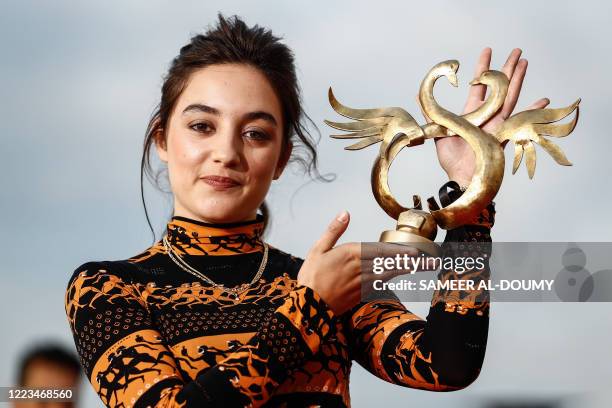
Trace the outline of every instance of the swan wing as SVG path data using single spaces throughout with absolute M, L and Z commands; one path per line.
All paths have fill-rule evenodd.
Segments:
M 564 137 L 570 134 L 575 127 L 578 119 L 580 98 L 572 104 L 566 107 L 555 109 L 532 109 L 515 114 L 502 123 L 495 136 L 500 143 L 511 141 L 515 148 L 513 168 L 513 175 L 517 170 L 523 158 L 525 159 L 530 180 L 535 173 L 536 155 L 533 143 L 539 144 L 558 164 L 568 166 L 572 165 L 559 146 L 549 140 L 544 136 L 557 137 Z M 554 123 L 570 115 L 574 110 L 576 113 L 570 122 L 563 124 Z
M 332 138 L 341 139 L 346 139 L 359 138 L 363 140 L 344 148 L 347 150 L 358 150 L 382 141 L 384 142 L 383 152 L 396 135 L 401 134 L 411 137 L 415 136 L 425 136 L 419 125 L 409 113 L 403 109 L 398 107 L 393 107 L 370 109 L 356 109 L 348 107 L 340 103 L 335 97 L 330 87 L 328 94 L 330 103 L 334 110 L 341 115 L 356 121 L 343 123 L 325 120 L 324 122 L 332 128 L 348 132 L 348 133 L 336 135 L 331 135 Z

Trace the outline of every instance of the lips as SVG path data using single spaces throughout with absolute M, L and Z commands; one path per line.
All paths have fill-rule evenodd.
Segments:
M 231 178 L 220 176 L 213 175 L 209 176 L 202 177 L 202 180 L 208 184 L 214 187 L 223 189 L 228 188 L 234 187 L 240 185 L 237 181 Z

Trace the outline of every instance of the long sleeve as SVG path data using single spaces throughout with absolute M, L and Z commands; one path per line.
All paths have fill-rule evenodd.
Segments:
M 378 295 L 379 299 L 367 299 L 341 317 L 349 331 L 350 347 L 354 359 L 373 374 L 389 382 L 408 387 L 436 391 L 449 391 L 465 388 L 478 377 L 484 358 L 488 334 L 489 312 L 489 291 L 439 291 L 434 293 L 428 314 L 425 320 L 406 309 L 393 292 Z M 468 278 L 475 281 L 488 280 L 489 274 L 488 257 L 490 253 L 490 231 L 494 221 L 494 206 L 492 202 L 471 224 L 447 232 L 443 245 L 443 256 L 480 256 L 485 259 L 484 267 L 462 277 L 454 271 L 442 268 L 437 276 L 439 281 Z M 447 205 L 461 196 L 457 185 L 457 190 L 452 191 L 448 200 L 442 200 Z
M 154 325 L 146 303 L 142 295 L 145 285 L 132 282 L 113 270 L 112 262 L 88 262 L 76 269 L 69 281 L 65 296 L 65 309 L 81 362 L 91 384 L 106 407 L 186 407 L 259 406 L 267 401 L 274 390 L 292 371 L 310 358 L 336 329 L 335 316 L 317 294 L 306 286 L 296 286 L 284 301 L 247 343 L 235 349 L 221 361 L 198 374 L 194 380 L 186 379 L 176 361 L 182 358 L 173 354 Z

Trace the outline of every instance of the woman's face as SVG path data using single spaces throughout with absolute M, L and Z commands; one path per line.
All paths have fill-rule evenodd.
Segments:
M 258 69 L 242 64 L 220 64 L 206 67 L 194 72 L 176 103 L 168 121 L 166 132 L 166 142 L 156 143 L 156 147 L 161 160 L 167 163 L 170 181 L 175 203 L 174 214 L 213 223 L 246 221 L 254 219 L 258 208 L 264 200 L 272 181 L 280 176 L 291 154 L 291 145 L 282 152 L 283 132 L 282 111 L 279 99 L 265 76 Z

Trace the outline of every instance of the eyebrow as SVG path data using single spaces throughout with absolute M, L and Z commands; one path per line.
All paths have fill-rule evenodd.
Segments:
M 212 107 L 202 104 L 190 104 L 183 110 L 183 114 L 194 111 L 196 112 L 200 112 L 209 113 L 215 115 L 220 115 L 220 111 Z
M 273 115 L 267 112 L 263 111 L 257 111 L 255 112 L 251 112 L 246 115 L 246 119 L 251 120 L 255 120 L 260 119 L 268 122 L 275 126 L 279 126 L 276 120 Z
M 183 110 L 183 114 L 190 112 L 202 112 L 207 113 L 218 116 L 221 114 L 219 110 L 215 108 L 208 106 L 204 104 L 190 104 Z M 279 126 L 278 125 L 277 121 L 272 114 L 264 111 L 253 111 L 255 112 L 250 112 L 245 115 L 245 119 L 250 120 L 255 120 L 259 119 L 264 120 L 270 123 L 275 126 Z

